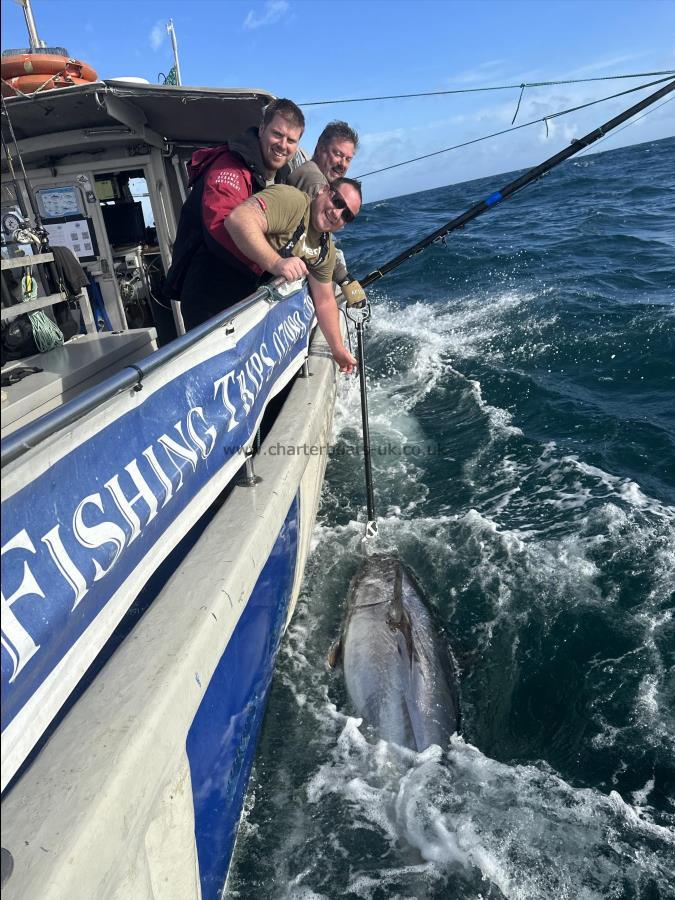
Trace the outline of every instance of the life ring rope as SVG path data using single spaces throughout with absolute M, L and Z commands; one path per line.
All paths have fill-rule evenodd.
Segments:
M 46 76 L 39 89 L 44 90 L 50 81 L 55 81 L 60 78 L 64 79 L 65 85 L 77 83 L 95 82 L 98 78 L 97 73 L 90 65 L 72 57 L 59 54 L 48 54 L 21 53 L 14 55 L 2 57 L 0 61 L 0 75 L 3 81 L 13 88 L 20 87 L 21 82 L 14 79 L 31 79 L 31 84 L 35 84 L 33 77 L 42 75 Z
M 39 91 L 45 93 L 53 88 L 63 88 L 92 83 L 76 76 L 59 76 L 55 75 L 45 80 L 43 75 L 31 75 L 29 76 L 21 76 L 10 79 L 2 79 L 2 97 L 9 97 L 16 96 L 33 97 Z
M 2 57 L 0 61 L 0 74 L 2 81 L 2 97 L 9 97 L 18 95 L 27 96 L 53 89 L 94 82 L 98 80 L 98 75 L 92 67 L 82 61 L 64 54 L 54 53 L 37 54 L 24 52 Z

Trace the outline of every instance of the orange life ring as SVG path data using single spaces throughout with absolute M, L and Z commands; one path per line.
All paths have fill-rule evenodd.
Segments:
M 61 88 L 81 84 L 91 83 L 89 80 L 72 75 L 55 75 L 34 74 L 18 76 L 8 79 L 3 79 L 1 86 L 2 97 L 10 97 L 33 93 L 39 89 L 42 92 L 56 88 Z
M 63 73 L 80 79 L 85 82 L 92 82 L 97 80 L 97 73 L 92 67 L 85 63 L 59 54 L 42 54 L 22 53 L 17 55 L 5 56 L 0 59 L 0 72 L 2 79 L 8 81 L 13 78 L 36 75 L 44 75 L 43 82 L 51 75 L 55 75 Z

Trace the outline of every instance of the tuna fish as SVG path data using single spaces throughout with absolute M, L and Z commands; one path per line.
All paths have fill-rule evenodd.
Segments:
M 351 584 L 342 636 L 331 652 L 330 662 L 334 666 L 341 658 L 348 695 L 355 712 L 374 728 L 380 738 L 420 752 L 432 744 L 446 746 L 451 735 L 460 728 L 460 715 L 456 669 L 448 645 L 441 637 L 412 577 L 395 557 L 373 556 L 365 560 Z

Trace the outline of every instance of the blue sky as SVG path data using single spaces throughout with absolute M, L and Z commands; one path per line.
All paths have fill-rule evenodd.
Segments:
M 32 0 L 40 38 L 92 64 L 102 78 L 136 75 L 154 82 L 171 67 L 171 50 L 164 23 L 172 17 L 177 34 L 184 85 L 259 87 L 302 104 L 313 101 L 591 77 L 675 69 L 675 0 L 435 0 L 361 0 L 160 0 Z M 310 153 L 323 126 L 331 118 L 344 118 L 359 130 L 363 143 L 349 174 L 362 173 L 509 127 L 518 101 L 518 90 L 422 98 L 304 107 L 308 125 L 303 144 Z M 370 201 L 534 165 L 644 96 L 648 91 L 607 102 L 550 123 L 548 138 L 543 124 L 364 179 L 364 198 Z M 617 92 L 650 79 L 527 89 L 521 104 L 517 124 Z M 603 142 L 602 150 L 675 135 L 675 100 Z M 3 49 L 27 45 L 23 13 L 14 0 L 2 0 Z

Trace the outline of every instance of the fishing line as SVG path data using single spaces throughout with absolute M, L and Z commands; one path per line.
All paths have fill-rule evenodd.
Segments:
M 667 78 L 662 78 L 655 81 L 645 84 L 577 106 L 549 114 L 541 118 L 517 125 L 477 138 L 414 158 L 356 176 L 360 180 L 372 175 L 377 174 L 461 148 L 540 123 L 546 124 L 548 120 L 552 119 L 613 99 L 654 86 L 668 80 Z
M 19 162 L 26 191 L 33 209 L 33 213 L 38 229 L 42 229 L 42 223 L 31 182 L 26 171 L 21 153 L 4 97 L 2 97 L 2 109 L 3 113 L 6 118 L 10 136 L 16 152 L 16 156 Z
M 597 145 L 600 145 L 610 138 L 615 136 L 633 125 L 650 114 L 655 112 L 667 104 L 675 100 L 675 97 L 670 97 L 662 103 L 636 117 L 633 121 L 628 123 L 622 127 L 617 129 L 613 134 L 604 137 L 597 141 Z M 579 153 L 580 157 L 589 151 L 591 147 L 588 147 Z
M 472 206 L 460 216 L 456 217 L 360 280 L 361 285 L 365 288 L 438 240 L 443 240 L 447 234 L 460 228 L 534 181 L 570 157 L 585 149 L 634 116 L 675 90 L 675 79 L 653 94 L 645 98 L 581 138 L 575 140 L 567 147 L 537 166 L 530 169 L 521 176 Z M 360 383 L 365 475 L 367 498 L 367 523 L 364 541 L 378 534 L 375 513 L 370 446 L 364 342 L 364 326 L 370 317 L 370 305 L 367 301 L 361 309 L 350 308 L 347 314 L 356 323 L 358 368 Z
M 474 88 L 453 89 L 394 95 L 302 102 L 297 105 L 303 107 L 388 100 L 482 92 L 510 90 L 518 89 L 522 91 L 527 88 L 586 83 L 601 81 L 623 79 L 664 76 L 670 77 L 675 75 L 675 70 L 596 77 L 591 78 L 536 82 Z
M 526 171 L 523 175 L 474 205 L 462 214 L 447 223 L 359 281 L 364 288 L 399 266 L 403 262 L 436 241 L 443 238 L 449 233 L 462 227 L 470 221 L 487 211 L 572 156 L 594 143 L 638 113 L 660 100 L 675 89 L 675 79 L 655 92 L 579 139 L 575 139 L 569 146 L 540 164 Z
M 348 326 L 348 318 L 344 308 L 341 304 L 338 308 L 344 319 L 345 325 L 345 331 L 349 352 L 353 354 L 353 350 L 351 337 L 351 333 Z

